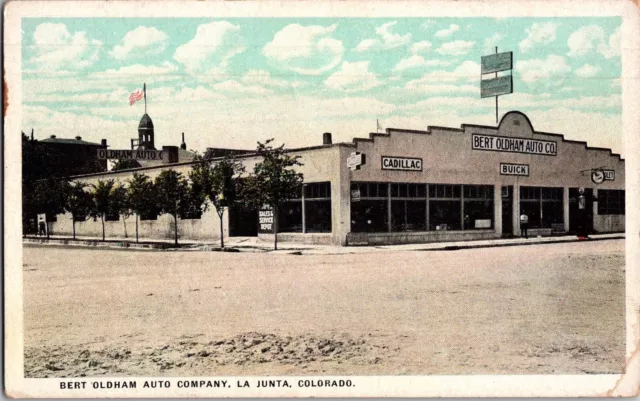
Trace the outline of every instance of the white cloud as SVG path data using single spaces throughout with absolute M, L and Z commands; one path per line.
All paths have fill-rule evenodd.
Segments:
M 434 35 L 435 37 L 440 38 L 445 38 L 451 36 L 451 35 L 459 30 L 459 26 L 455 24 L 451 24 L 448 28 L 437 31 Z
M 241 79 L 242 83 L 248 85 L 256 85 L 273 87 L 280 88 L 296 88 L 301 87 L 306 85 L 306 83 L 301 81 L 289 81 L 281 79 L 277 79 L 272 77 L 270 72 L 262 70 L 248 70 L 245 74 Z
M 619 57 L 621 54 L 621 46 L 620 42 L 621 38 L 620 29 L 619 27 L 614 33 L 610 35 L 607 44 L 603 43 L 599 48 L 600 53 L 607 59 L 615 57 Z
M 272 90 L 259 86 L 255 85 L 244 85 L 234 80 L 229 80 L 213 85 L 213 89 L 218 91 L 231 93 L 253 95 L 266 95 L 274 93 Z
M 102 46 L 102 42 L 97 40 L 89 39 L 85 32 L 80 32 L 70 33 L 65 24 L 43 23 L 37 26 L 33 36 L 37 55 L 33 57 L 30 61 L 37 65 L 38 69 L 51 70 L 57 70 L 61 69 L 74 70 L 85 68 L 95 63 L 99 58 L 99 53 Z
M 424 40 L 426 41 L 420 41 L 413 44 L 411 48 L 411 53 L 416 54 L 423 53 L 428 51 L 432 48 L 432 44 L 431 42 Z
M 428 20 L 424 22 L 420 25 L 420 28 L 423 30 L 425 30 L 429 28 L 435 24 L 435 21 L 433 20 Z
M 369 61 L 353 62 L 348 62 L 344 61 L 340 70 L 338 70 L 328 77 L 325 81 L 325 85 L 331 89 L 340 90 L 347 92 L 353 92 L 371 89 L 382 84 L 378 79 L 377 75 L 368 70 L 369 65 Z
M 360 42 L 354 51 L 361 52 L 370 50 L 389 49 L 396 48 L 408 44 L 411 40 L 411 34 L 409 33 L 402 35 L 392 32 L 392 28 L 397 22 L 395 21 L 386 23 L 377 28 L 376 27 L 376 32 L 380 37 L 380 39 L 366 39 Z
M 446 66 L 451 64 L 451 62 L 444 61 L 435 59 L 426 59 L 422 56 L 414 54 L 406 58 L 399 61 L 396 65 L 393 70 L 396 71 L 402 71 L 415 68 L 422 67 L 429 67 Z
M 426 60 L 421 56 L 415 54 L 407 58 L 400 60 L 396 65 L 393 70 L 396 71 L 401 71 L 418 67 L 422 67 L 426 65 Z
M 165 32 L 161 31 L 154 27 L 147 27 L 141 26 L 126 33 L 121 42 L 113 47 L 111 54 L 115 59 L 123 59 L 148 55 L 154 55 L 159 54 L 165 50 L 168 43 L 168 36 Z
M 320 75 L 335 68 L 341 62 L 344 52 L 343 42 L 330 36 L 338 28 L 336 24 L 326 27 L 316 25 L 304 26 L 297 24 L 290 24 L 275 34 L 271 42 L 267 43 L 263 49 L 263 54 L 271 61 L 282 68 L 305 75 Z
M 144 77 L 145 79 L 150 76 L 157 75 L 164 75 L 173 73 L 177 71 L 177 66 L 168 62 L 164 62 L 163 64 L 158 66 L 137 64 L 133 65 L 120 67 L 119 69 L 110 69 L 100 72 L 90 74 L 91 77 L 102 78 L 135 77 Z
M 194 102 L 206 100 L 224 99 L 225 97 L 218 93 L 211 91 L 207 89 L 202 86 L 195 87 L 197 88 L 184 87 L 180 91 L 175 93 L 174 99 L 178 101 L 190 101 Z
M 621 79 L 619 78 L 613 78 L 615 79 L 611 79 L 611 83 L 610 85 L 612 89 L 620 89 L 621 87 Z
M 568 41 L 568 45 L 570 50 L 568 54 L 571 57 L 578 57 L 587 55 L 593 51 L 597 51 L 607 59 L 620 56 L 620 28 L 616 29 L 607 40 L 605 31 L 602 27 L 595 25 L 589 25 L 578 29 L 569 36 Z
M 477 81 L 480 74 L 480 66 L 478 63 L 471 61 L 465 61 L 452 71 L 442 70 L 425 73 L 421 78 L 407 82 L 405 86 L 406 89 L 423 91 L 431 87 L 444 84 L 467 83 Z M 464 90 L 470 90 L 468 87 Z M 476 86 L 475 90 L 479 90 Z
M 468 41 L 459 40 L 455 41 L 442 44 L 436 51 L 440 54 L 445 55 L 457 56 L 464 55 L 470 52 L 476 42 Z
M 558 24 L 550 22 L 544 23 L 534 23 L 531 27 L 526 29 L 527 37 L 519 43 L 520 52 L 525 53 L 529 51 L 537 45 L 546 45 L 556 40 L 556 32 Z
M 586 64 L 581 67 L 575 70 L 575 75 L 576 75 L 582 78 L 591 78 L 597 75 L 601 70 L 601 68 L 587 64 Z
M 558 79 L 563 79 L 571 70 L 562 56 L 554 55 L 550 55 L 545 59 L 535 59 L 523 60 L 516 62 L 516 67 L 515 69 L 519 74 L 522 81 L 528 83 L 545 84 L 554 85 L 558 83 Z M 552 78 L 556 78 L 556 80 L 552 82 L 541 82 Z
M 495 33 L 495 34 L 485 40 L 483 46 L 484 44 L 484 52 L 487 54 L 493 53 L 495 51 L 495 47 L 499 46 L 499 45 L 501 41 L 504 37 L 503 35 L 499 33 Z
M 230 59 L 234 56 L 246 50 L 243 40 L 240 34 L 240 27 L 232 24 L 226 21 L 217 21 L 198 26 L 196 33 L 193 39 L 177 48 L 173 56 L 174 59 L 182 64 L 188 72 L 195 74 L 206 72 L 210 70 L 219 71 L 224 71 Z

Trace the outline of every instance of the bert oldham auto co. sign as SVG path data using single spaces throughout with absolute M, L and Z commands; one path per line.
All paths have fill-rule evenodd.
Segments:
M 381 165 L 383 170 L 389 170 L 412 171 L 422 171 L 423 167 L 423 162 L 421 158 L 398 157 L 386 156 L 381 156 Z
M 135 160 L 163 160 L 163 151 L 159 150 L 132 150 L 102 149 L 98 149 L 98 159 L 102 159 Z

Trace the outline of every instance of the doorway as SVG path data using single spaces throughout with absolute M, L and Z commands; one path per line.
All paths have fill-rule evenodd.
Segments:
M 513 222 L 512 218 L 513 212 L 513 186 L 502 186 L 501 190 L 502 204 L 502 237 L 513 237 Z
M 586 234 L 593 233 L 593 188 L 584 188 L 584 209 L 580 209 L 580 194 L 578 188 L 569 188 L 569 232 L 574 234 L 580 232 L 582 227 L 586 228 Z

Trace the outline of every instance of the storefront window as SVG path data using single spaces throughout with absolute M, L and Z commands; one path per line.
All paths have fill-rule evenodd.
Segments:
M 278 209 L 278 218 L 277 222 L 278 232 L 286 233 L 289 232 L 291 233 L 302 232 L 302 203 L 299 201 L 288 201 L 280 204 Z
M 625 215 L 625 190 L 598 190 L 598 215 Z
M 529 227 L 534 228 L 549 228 L 554 224 L 558 224 L 563 223 L 564 219 L 563 196 L 563 188 L 553 187 L 520 187 L 520 213 L 528 215 Z
M 331 232 L 331 189 L 329 181 L 319 183 L 310 183 L 305 185 L 305 200 L 305 232 L 313 233 L 324 232 Z
M 455 230 L 460 230 L 461 220 L 461 200 L 430 200 L 429 205 L 429 220 L 430 230 L 440 231 Z
M 464 205 L 463 229 L 467 230 L 476 229 L 492 229 L 494 222 L 494 187 L 491 185 L 463 185 Z
M 310 233 L 329 232 L 332 230 L 331 223 L 331 200 L 305 200 L 305 219 L 306 232 Z
M 351 203 L 351 230 L 354 232 L 388 232 L 387 215 L 387 200 L 382 200 L 363 199 Z

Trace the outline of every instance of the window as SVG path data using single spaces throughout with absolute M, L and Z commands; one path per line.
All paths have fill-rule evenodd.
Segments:
M 491 185 L 463 185 L 464 205 L 463 230 L 477 229 L 492 229 L 494 222 L 494 187 Z
M 87 220 L 87 215 L 85 214 L 78 214 L 72 217 L 75 222 L 82 222 Z
M 289 202 L 284 202 L 279 205 L 277 227 L 278 225 L 278 232 L 287 233 L 287 232 L 300 233 L 302 232 L 302 203 L 299 201 L 287 201 Z
M 332 228 L 331 223 L 331 200 L 311 200 L 307 201 L 305 198 L 305 232 L 311 233 L 326 232 L 331 232 Z
M 46 220 L 46 222 L 57 222 L 57 215 L 55 214 L 49 214 L 48 212 L 45 216 Z
M 278 232 L 302 233 L 303 232 L 331 232 L 331 189 L 330 182 L 321 182 L 317 183 L 310 183 L 304 184 L 299 196 L 296 196 L 289 200 L 280 204 L 278 212 Z M 303 217 L 303 201 L 302 194 L 304 191 L 304 220 Z
M 440 231 L 453 230 L 461 230 L 461 200 L 430 200 L 429 205 L 429 220 L 430 230 Z
M 563 196 L 563 188 L 553 187 L 520 187 L 520 214 L 527 214 L 530 228 L 549 228 L 554 224 L 558 224 L 563 223 L 564 219 Z
M 387 209 L 387 200 L 360 199 L 360 201 L 351 203 L 351 230 L 354 232 L 388 232 Z
M 323 182 L 319 183 L 313 183 L 305 184 L 304 187 L 305 199 L 331 198 L 330 187 L 330 182 Z
M 305 184 L 304 189 L 305 198 L 304 201 L 305 218 L 304 225 L 304 231 L 310 233 L 327 232 L 331 232 L 331 189 L 330 182 L 323 182 L 319 183 L 313 183 Z
M 429 184 L 429 198 L 438 198 L 442 199 L 451 198 L 460 198 L 461 194 L 460 189 L 460 185 L 438 184 Z
M 597 198 L 598 200 L 598 215 L 625 215 L 625 190 L 598 190 Z

